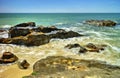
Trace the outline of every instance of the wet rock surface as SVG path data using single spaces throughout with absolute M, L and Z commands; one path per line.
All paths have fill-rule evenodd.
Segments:
M 90 78 L 88 77 L 92 78 L 92 76 L 96 78 L 120 78 L 120 68 L 119 66 L 115 66 L 107 64 L 105 62 L 94 60 L 84 60 L 71 58 L 67 57 L 59 56 L 50 56 L 44 59 L 42 59 L 36 62 L 33 67 L 33 73 L 29 76 L 25 76 L 25 78 Z
M 10 52 L 4 52 L 1 58 L 0 59 L 0 64 L 5 64 L 12 63 L 18 60 L 18 57 L 12 53 Z
M 86 24 L 98 26 L 109 26 L 107 27 L 111 26 L 115 26 L 117 23 L 113 21 L 109 20 L 87 20 L 83 23 Z

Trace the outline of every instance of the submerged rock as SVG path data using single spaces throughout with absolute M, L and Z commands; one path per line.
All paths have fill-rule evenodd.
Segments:
M 77 44 L 69 44 L 64 47 L 66 48 L 70 48 L 68 49 L 80 47 L 80 45 L 76 43 Z
M 10 52 L 4 52 L 1 58 L 0 59 L 0 64 L 3 64 L 12 63 L 18 60 L 18 57 L 12 53 Z
M 28 60 L 24 60 L 18 64 L 19 68 L 22 69 L 26 69 L 31 65 L 26 61 Z
M 44 59 L 42 59 L 36 62 L 33 67 L 33 73 L 29 76 L 25 76 L 25 78 L 86 78 L 94 76 L 101 78 L 120 78 L 120 68 L 119 66 L 115 66 L 107 64 L 104 62 L 92 60 L 84 60 L 71 58 L 67 57 L 59 56 L 50 56 Z
M 117 23 L 113 21 L 109 20 L 89 20 L 85 21 L 85 24 L 93 25 L 100 26 L 109 26 L 107 27 L 111 26 L 115 26 Z
M 81 46 L 80 47 L 79 53 L 86 53 L 88 50 L 85 48 Z
M 87 49 L 88 47 L 88 51 L 91 52 L 101 52 L 99 51 L 104 50 L 107 45 L 96 45 L 92 43 L 88 43 L 86 46 Z

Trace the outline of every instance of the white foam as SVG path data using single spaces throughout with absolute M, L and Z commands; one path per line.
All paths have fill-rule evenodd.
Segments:
M 5 28 L 10 28 L 12 26 L 10 25 L 3 25 L 0 27 Z
M 60 23 L 56 23 L 53 25 L 63 25 L 63 23 L 59 22 Z

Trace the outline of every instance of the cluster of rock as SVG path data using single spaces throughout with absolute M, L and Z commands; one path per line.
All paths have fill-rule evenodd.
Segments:
M 118 78 L 120 78 L 119 72 L 120 74 L 120 68 L 119 66 L 115 66 L 107 64 L 104 62 L 99 61 L 95 60 L 88 60 L 76 59 L 67 57 L 59 56 L 48 56 L 47 58 L 43 59 L 40 60 L 35 63 L 33 67 L 33 73 L 29 76 L 25 76 L 25 78 L 115 78 L 113 77 Z M 89 77 L 89 76 L 93 76 L 93 77 Z M 95 75 L 97 77 L 94 77 Z
M 84 23 L 86 24 L 98 26 L 115 26 L 117 23 L 113 21 L 109 20 L 86 20 Z
M 0 64 L 8 64 L 16 62 L 19 60 L 17 56 L 10 52 L 4 52 L 2 56 L 0 58 Z M 27 69 L 28 68 L 30 64 L 25 60 L 23 60 L 23 61 L 18 63 L 19 68 L 23 69 Z
M 99 52 L 103 50 L 104 50 L 107 45 L 96 45 L 92 43 L 89 43 L 86 45 L 84 47 L 79 44 L 75 43 L 77 44 L 69 44 L 64 47 L 70 49 L 79 47 L 80 48 L 79 53 L 93 52 Z
M 49 27 L 45 27 L 39 26 L 41 27 L 36 27 L 34 22 L 28 22 L 30 23 L 25 23 L 19 24 L 15 26 L 10 28 L 9 31 L 9 38 L 2 38 L 0 39 L 0 43 L 7 44 L 14 44 L 19 45 L 34 46 L 38 46 L 44 44 L 49 43 L 49 41 L 53 38 L 58 38 L 62 39 L 75 37 L 84 36 L 76 32 L 72 31 L 66 31 L 62 29 L 59 29 L 53 26 Z

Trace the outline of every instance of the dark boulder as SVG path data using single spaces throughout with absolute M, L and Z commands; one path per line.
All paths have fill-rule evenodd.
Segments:
M 54 26 L 48 27 L 43 27 L 41 26 L 39 27 L 31 29 L 36 32 L 38 32 L 49 33 L 53 31 L 56 31 L 61 30 L 63 29 L 59 29 Z
M 3 64 L 12 63 L 18 60 L 18 57 L 12 53 L 10 52 L 4 52 L 1 58 L 0 59 L 0 64 Z
M 27 23 L 23 23 L 15 25 L 14 27 L 35 27 L 36 26 L 35 22 L 29 22 Z
M 50 39 L 51 38 L 47 35 L 42 34 L 40 35 L 32 35 L 28 36 L 27 43 L 26 45 L 29 46 L 37 46 L 42 45 L 48 43 L 49 43 Z
M 14 27 L 12 27 L 9 29 L 9 33 L 8 33 L 10 38 L 21 36 L 25 36 L 31 33 L 30 29 L 26 29 Z
M 19 68 L 22 69 L 26 69 L 31 65 L 26 61 L 28 60 L 23 60 L 23 61 L 19 63 Z
M 85 24 L 93 25 L 98 26 L 109 26 L 107 27 L 111 26 L 115 26 L 117 23 L 113 21 L 109 20 L 89 20 L 85 21 Z
M 59 39 L 71 38 L 75 37 L 84 36 L 76 32 L 72 31 L 69 31 L 67 32 L 63 30 L 61 31 L 60 31 L 55 34 L 51 34 L 49 35 L 51 39 L 52 38 L 61 38 Z
M 42 34 L 40 35 L 30 35 L 26 37 L 25 37 L 11 38 L 1 39 L 2 42 L 0 43 L 9 44 L 13 44 L 20 45 L 33 46 L 37 46 L 42 45 L 48 43 L 49 43 L 50 39 L 50 37 L 46 35 Z

